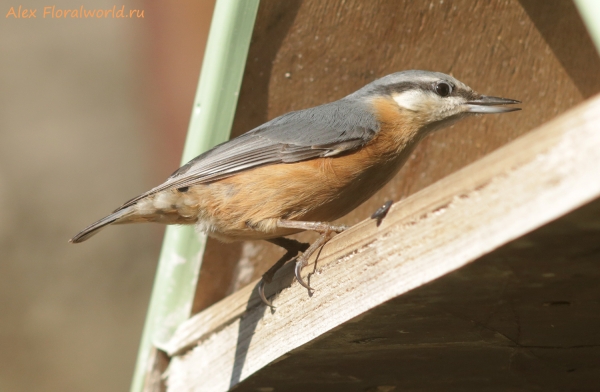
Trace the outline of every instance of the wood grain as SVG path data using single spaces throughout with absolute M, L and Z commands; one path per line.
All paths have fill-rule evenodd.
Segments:
M 394 205 L 379 227 L 374 220 L 364 221 L 336 237 L 324 247 L 315 266 L 313 257 L 311 266 L 304 273 L 315 270 L 308 281 L 317 290 L 310 296 L 295 282 L 276 296 L 274 302 L 277 309 L 273 312 L 259 302 L 254 288 L 257 282 L 240 290 L 197 315 L 181 326 L 167 347 L 160 347 L 172 356 L 167 382 L 168 390 L 216 391 L 229 389 L 270 363 L 284 358 L 289 352 L 379 305 L 456 269 L 600 196 L 600 131 L 600 98 L 596 97 L 555 120 L 523 136 L 474 163 Z M 284 286 L 292 280 L 288 269 L 274 277 L 277 284 Z

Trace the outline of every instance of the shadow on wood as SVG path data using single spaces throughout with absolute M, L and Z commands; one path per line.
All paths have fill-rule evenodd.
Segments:
M 524 0 L 519 0 L 521 4 L 552 51 L 581 93 L 584 98 L 588 98 L 600 91 L 600 58 L 575 6 L 572 1 Z M 577 44 L 573 44 L 576 38 Z

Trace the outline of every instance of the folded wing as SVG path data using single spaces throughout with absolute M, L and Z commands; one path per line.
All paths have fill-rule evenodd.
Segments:
M 377 120 L 366 107 L 364 102 L 345 99 L 317 107 L 285 114 L 270 121 L 232 140 L 221 144 L 195 158 L 177 170 L 162 184 L 124 204 L 117 211 L 134 204 L 142 198 L 170 188 L 181 188 L 214 181 L 231 176 L 240 172 L 269 164 L 290 163 L 322 157 L 332 156 L 357 149 L 370 141 L 380 131 Z

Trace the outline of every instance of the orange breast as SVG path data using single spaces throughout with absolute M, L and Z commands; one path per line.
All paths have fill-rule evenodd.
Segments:
M 348 213 L 370 197 L 395 175 L 419 140 L 418 126 L 403 122 L 397 107 L 393 101 L 382 99 L 373 103 L 381 123 L 380 132 L 371 142 L 357 151 L 340 156 L 315 159 L 296 163 L 271 165 L 253 169 L 213 183 L 191 187 L 185 195 L 198 201 L 199 220 L 207 222 L 207 228 L 217 237 L 223 239 L 263 239 L 292 234 L 293 230 L 284 230 L 276 228 L 276 220 L 281 219 L 312 221 L 332 221 Z

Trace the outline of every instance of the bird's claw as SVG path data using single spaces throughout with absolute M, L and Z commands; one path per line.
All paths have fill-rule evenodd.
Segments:
M 271 309 L 275 309 L 275 308 L 272 304 L 266 297 L 264 293 L 265 285 L 265 281 L 263 277 L 259 283 L 258 288 L 258 292 L 259 296 L 264 304 L 270 307 Z
M 296 261 L 295 270 L 295 275 L 298 282 L 304 287 L 309 290 L 313 290 L 308 284 L 304 282 L 301 275 L 301 271 L 305 264 L 304 259 L 303 259 Z
M 373 213 L 371 217 L 372 219 L 376 219 L 378 227 L 387 214 L 393 203 L 393 201 L 389 200 Z

